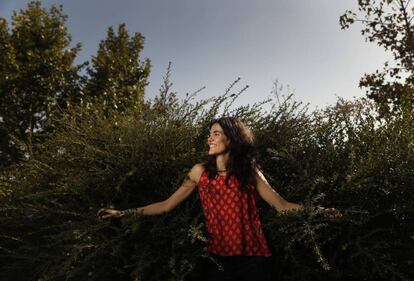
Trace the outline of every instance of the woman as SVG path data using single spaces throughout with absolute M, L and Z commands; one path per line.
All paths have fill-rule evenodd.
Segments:
M 209 235 L 207 249 L 223 266 L 224 270 L 218 270 L 216 265 L 211 265 L 203 276 L 205 280 L 270 280 L 270 260 L 271 253 L 261 228 L 261 224 L 256 205 L 255 198 L 258 195 L 277 211 L 302 210 L 302 205 L 286 201 L 269 185 L 264 176 L 258 169 L 255 158 L 254 140 L 253 135 L 249 128 L 237 118 L 231 117 L 223 117 L 210 122 L 210 133 L 208 137 L 208 160 L 204 163 L 200 163 L 193 166 L 183 183 L 167 200 L 142 207 L 126 210 L 100 209 L 96 215 L 101 219 L 105 219 L 137 214 L 146 215 L 156 215 L 171 211 L 194 191 L 197 185 L 206 221 L 207 231 Z M 329 216 L 336 217 L 340 216 L 339 212 L 334 209 L 324 209 Z

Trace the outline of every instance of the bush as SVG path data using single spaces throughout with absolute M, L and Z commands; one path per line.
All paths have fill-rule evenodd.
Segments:
M 153 217 L 141 217 L 101 222 L 94 217 L 99 208 L 110 206 L 122 209 L 139 206 L 165 199 L 177 188 L 192 165 L 204 159 L 209 120 L 223 114 L 241 117 L 256 133 L 260 164 L 271 185 L 287 199 L 311 205 L 320 205 L 339 208 L 344 215 L 341 221 L 331 221 L 316 214 L 298 213 L 278 214 L 264 203 L 259 204 L 266 236 L 272 248 L 278 280 L 413 280 L 412 253 L 414 249 L 413 229 L 414 133 L 411 114 L 378 119 L 375 106 L 366 100 L 347 101 L 341 100 L 334 106 L 321 111 L 308 113 L 307 107 L 297 102 L 289 95 L 279 102 L 279 93 L 269 103 L 273 105 L 268 112 L 262 108 L 263 103 L 232 108 L 231 103 L 244 89 L 231 95 L 237 80 L 220 98 L 195 102 L 192 94 L 182 101 L 171 93 L 168 78 L 159 96 L 132 111 L 103 116 L 98 107 L 72 109 L 55 122 L 56 132 L 44 136 L 44 141 L 36 147 L 34 157 L 23 163 L 9 168 L 1 174 L 0 201 L 2 212 L 0 219 L 0 280 L 203 280 L 198 274 L 198 262 L 209 258 L 204 251 L 205 237 L 203 219 L 197 193 L 169 214 Z

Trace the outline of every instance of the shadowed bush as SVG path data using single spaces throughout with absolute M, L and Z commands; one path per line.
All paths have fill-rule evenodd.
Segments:
M 232 94 L 238 80 L 219 98 L 195 102 L 192 95 L 181 101 L 171 91 L 168 76 L 159 96 L 131 111 L 104 116 L 98 107 L 72 109 L 55 122 L 56 132 L 43 136 L 44 141 L 36 147 L 34 157 L 1 173 L 0 200 L 1 207 L 0 226 L 0 280 L 201 280 L 198 263 L 209 258 L 204 251 L 206 236 L 200 204 L 196 192 L 180 206 L 168 214 L 152 217 L 141 217 L 101 222 L 95 218 L 96 211 L 101 207 L 130 208 L 165 199 L 177 188 L 192 165 L 203 160 L 206 155 L 207 124 L 213 118 L 223 114 L 241 117 L 256 133 L 260 164 L 271 185 L 288 200 L 338 208 L 344 215 L 341 221 L 331 221 L 318 214 L 296 213 L 278 214 L 261 201 L 259 205 L 265 233 L 273 252 L 277 280 L 413 280 L 412 253 L 414 249 L 413 229 L 414 133 L 411 114 L 381 119 L 376 118 L 376 108 L 366 100 L 347 101 L 339 100 L 336 105 L 317 112 L 308 113 L 305 106 L 288 96 L 280 101 L 277 89 L 269 111 L 262 109 L 263 103 L 232 108 L 231 104 L 245 88 Z

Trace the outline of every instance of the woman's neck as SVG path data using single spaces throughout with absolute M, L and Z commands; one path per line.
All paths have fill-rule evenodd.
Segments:
M 225 153 L 227 154 L 223 154 L 217 155 L 216 160 L 216 165 L 217 171 L 226 171 L 227 169 L 227 165 L 229 158 L 229 153 Z

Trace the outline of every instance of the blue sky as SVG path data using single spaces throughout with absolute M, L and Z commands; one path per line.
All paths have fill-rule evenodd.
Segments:
M 247 84 L 251 87 L 239 98 L 238 104 L 252 103 L 269 97 L 275 80 L 294 91 L 296 99 L 311 104 L 311 107 L 321 107 L 335 103 L 338 96 L 349 99 L 355 96 L 364 96 L 364 90 L 358 88 L 358 81 L 363 74 L 372 72 L 381 67 L 384 61 L 391 57 L 373 43 L 366 43 L 360 32 L 360 26 L 356 25 L 345 31 L 340 29 L 339 18 L 347 9 L 355 9 L 357 0 L 299 0 L 295 1 L 281 0 L 145 0 L 48 0 L 41 2 L 45 8 L 52 4 L 63 5 L 64 13 L 68 15 L 67 25 L 74 43 L 82 42 L 82 50 L 77 58 L 79 63 L 90 59 L 96 53 L 100 39 L 104 39 L 109 26 L 117 27 L 121 23 L 125 23 L 130 33 L 139 32 L 145 37 L 143 56 L 150 59 L 153 66 L 147 93 L 147 98 L 152 98 L 157 93 L 169 61 L 172 61 L 172 73 L 173 89 L 182 97 L 188 92 L 192 92 L 205 85 L 207 87 L 199 96 L 206 97 L 217 96 L 223 93 L 227 86 L 238 77 L 243 78 L 238 89 Z M 13 10 L 18 10 L 25 7 L 29 1 L 17 0 L 0 0 L 0 15 L 9 21 Z

